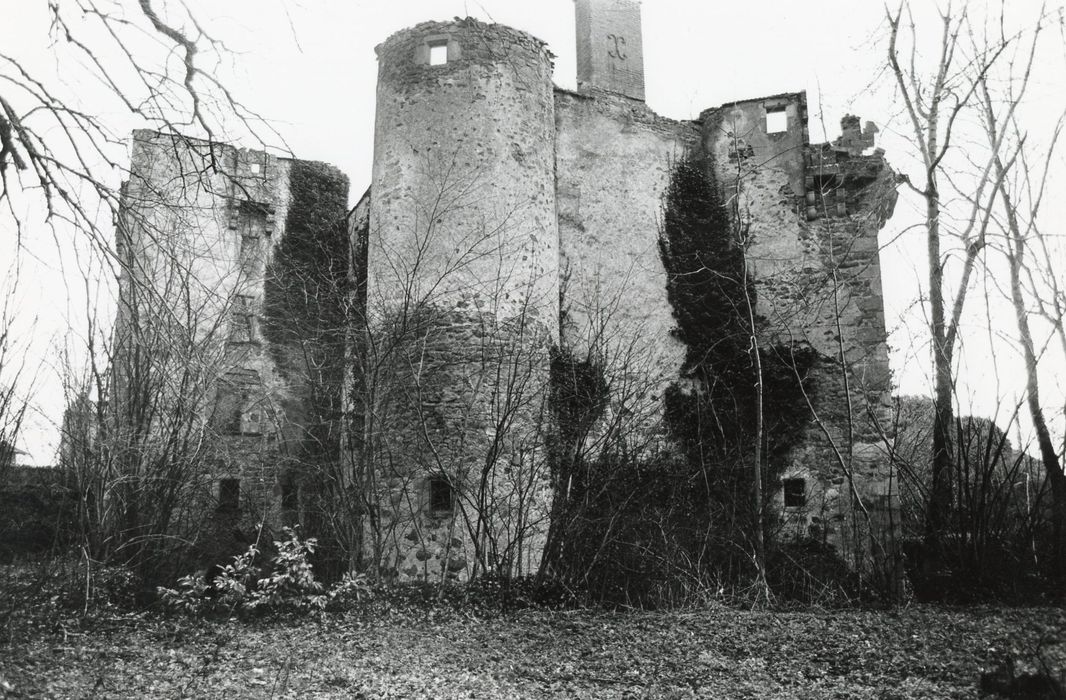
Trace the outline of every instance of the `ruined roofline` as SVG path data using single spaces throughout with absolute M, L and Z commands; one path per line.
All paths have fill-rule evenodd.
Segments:
M 339 168 L 331 163 L 324 161 L 304 159 L 291 155 L 276 155 L 263 148 L 251 148 L 221 140 L 189 136 L 176 131 L 165 132 L 153 129 L 134 129 L 131 133 L 132 142 L 152 143 L 158 137 L 169 139 L 179 143 L 206 147 L 214 147 L 239 151 L 263 153 L 279 161 L 294 162 L 301 162 L 306 164 L 317 165 L 332 169 L 346 178 L 349 176 Z
M 557 110 L 561 101 L 571 100 L 580 102 L 602 112 L 615 115 L 615 118 L 628 119 L 666 133 L 684 134 L 688 130 L 694 130 L 699 124 L 693 120 L 677 119 L 661 115 L 644 102 L 621 94 L 603 90 L 577 92 L 554 86 L 554 97 Z
M 799 90 L 801 91 L 779 93 L 732 101 L 721 104 L 717 108 L 721 108 L 771 100 L 798 99 L 806 103 L 806 90 Z
M 350 207 L 347 216 L 350 217 L 363 206 L 368 203 L 371 197 L 372 185 L 367 187 L 363 194 L 359 198 L 354 205 Z
M 702 124 L 706 116 L 727 108 L 741 105 L 773 101 L 798 101 L 806 105 L 806 91 L 789 92 L 726 102 L 714 107 L 703 108 L 696 119 L 679 119 L 660 114 L 643 101 L 606 90 L 598 89 L 580 91 L 553 85 L 554 92 L 558 95 L 565 95 L 578 99 L 594 101 L 606 98 L 621 104 L 641 105 L 642 109 L 658 119 L 682 125 L 698 125 Z
M 527 32 L 501 23 L 485 22 L 469 16 L 465 18 L 455 17 L 450 20 L 431 20 L 422 22 L 412 26 L 396 30 L 374 48 L 375 53 L 379 58 L 384 47 L 396 40 L 408 35 L 440 32 L 445 33 L 454 28 L 468 29 L 472 28 L 481 31 L 489 32 L 498 37 L 506 36 L 515 40 L 519 44 L 526 43 L 533 49 L 545 52 L 550 60 L 554 63 L 555 55 L 551 52 L 547 42 Z
M 554 92 L 568 95 L 579 98 L 590 99 L 595 99 L 604 97 L 621 100 L 626 102 L 645 106 L 648 110 L 665 119 L 672 119 L 658 114 L 654 110 L 647 106 L 646 101 L 641 99 L 603 88 L 595 87 L 587 87 L 581 90 L 575 90 L 561 87 L 553 83 L 553 88 Z M 686 121 L 684 120 L 672 120 L 675 121 Z
M 794 92 L 786 92 L 757 97 L 743 99 L 726 102 L 714 107 L 710 107 L 701 111 L 699 116 L 695 121 L 702 124 L 706 115 L 725 109 L 738 106 L 769 101 L 785 101 L 790 102 L 797 101 L 806 105 L 806 89 Z

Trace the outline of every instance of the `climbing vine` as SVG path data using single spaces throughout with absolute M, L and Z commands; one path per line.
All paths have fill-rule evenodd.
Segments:
M 778 483 L 790 450 L 798 443 L 809 421 L 804 393 L 811 397 L 815 389 L 808 377 L 818 357 L 810 347 L 755 342 L 766 336 L 767 321 L 748 310 L 756 308 L 757 292 L 755 281 L 747 271 L 745 243 L 739 234 L 742 222 L 725 207 L 714 174 L 713 162 L 699 155 L 676 163 L 664 198 L 659 250 L 667 275 L 667 292 L 676 322 L 675 335 L 684 345 L 686 351 L 680 379 L 665 391 L 665 421 L 669 432 L 681 449 L 694 482 L 702 487 L 700 516 L 726 547 L 724 552 L 749 549 L 757 519 L 772 520 L 772 508 L 755 514 L 752 497 L 754 454 L 762 454 L 763 483 L 771 487 Z M 762 385 L 762 415 L 758 416 L 757 390 Z M 762 438 L 762 452 L 754 450 L 755 441 Z M 762 435 L 754 429 L 761 416 Z
M 298 507 L 305 533 L 318 537 L 322 545 L 315 558 L 321 573 L 331 576 L 344 566 L 327 514 L 337 511 L 334 486 L 336 481 L 329 468 L 339 457 L 340 431 L 350 299 L 349 248 L 346 220 L 348 180 L 336 170 L 318 162 L 292 161 L 289 174 L 290 201 L 282 236 L 276 245 L 265 275 L 262 331 L 269 352 L 280 372 L 288 381 L 294 400 L 282 406 L 290 416 L 287 426 L 300 426 L 299 434 L 288 435 L 288 454 L 292 466 L 283 477 L 303 494 L 292 504 Z
M 276 246 L 265 276 L 263 333 L 273 358 L 281 371 L 295 380 L 294 390 L 306 392 L 305 403 L 315 423 L 328 422 L 339 410 L 347 332 L 347 311 L 349 291 L 349 248 L 346 227 L 347 180 L 341 173 L 320 163 L 292 161 L 289 177 L 291 198 L 282 237 Z
M 697 156 L 675 163 L 663 202 L 659 251 L 667 276 L 667 295 L 676 324 L 674 334 L 686 347 L 680 377 L 664 391 L 662 411 L 670 449 L 635 453 L 609 443 L 593 454 L 585 454 L 589 434 L 605 431 L 604 416 L 611 408 L 610 372 L 592 355 L 578 357 L 564 349 L 553 354 L 550 397 L 557 424 L 553 464 L 554 507 L 545 568 L 568 585 L 583 587 L 591 597 L 628 604 L 672 604 L 711 586 L 742 585 L 750 579 L 753 526 L 773 519 L 771 508 L 757 514 L 752 499 L 757 384 L 763 382 L 762 469 L 767 486 L 775 487 L 791 449 L 799 442 L 809 420 L 805 395 L 814 396 L 809 374 L 818 357 L 811 348 L 762 342 L 768 323 L 755 314 L 757 286 L 746 270 L 745 248 L 737 233 L 737 222 L 723 202 L 710 160 Z

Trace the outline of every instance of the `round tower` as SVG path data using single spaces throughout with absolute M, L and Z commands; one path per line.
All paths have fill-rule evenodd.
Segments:
M 469 19 L 426 23 L 396 33 L 378 47 L 379 75 L 367 256 L 367 306 L 376 388 L 364 414 L 379 422 L 368 431 L 380 505 L 378 563 L 405 578 L 464 578 L 475 572 L 528 573 L 539 560 L 550 497 L 546 451 L 549 348 L 557 342 L 559 319 L 559 243 L 555 196 L 555 130 L 551 56 L 542 42 L 518 30 Z
M 558 233 L 555 210 L 555 133 L 551 54 L 542 42 L 521 31 L 468 19 L 449 22 L 428 22 L 396 33 L 377 47 L 379 66 L 370 224 L 369 303 L 389 306 L 412 292 L 438 306 L 473 304 L 481 310 L 492 310 L 501 320 L 530 312 L 554 334 L 558 321 Z

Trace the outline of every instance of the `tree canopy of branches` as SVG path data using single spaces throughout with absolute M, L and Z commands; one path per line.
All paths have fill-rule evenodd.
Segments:
M 257 137 L 261 133 L 274 135 L 258 116 L 236 97 L 215 73 L 227 47 L 200 24 L 185 3 L 161 4 L 155 0 L 58 0 L 47 4 L 50 37 L 60 76 L 36 74 L 17 56 L 0 51 L 0 205 L 23 235 L 23 203 L 42 208 L 49 224 L 64 222 L 91 237 L 106 250 L 111 220 L 101 222 L 97 211 L 100 203 L 116 217 L 121 203 L 118 191 L 107 175 L 120 167 L 129 128 L 144 127 L 171 134 L 187 134 L 211 140 L 224 137 L 238 123 Z M 83 84 L 100 85 L 110 104 L 84 107 L 67 81 L 76 74 Z M 126 127 L 116 134 L 116 114 L 126 118 Z

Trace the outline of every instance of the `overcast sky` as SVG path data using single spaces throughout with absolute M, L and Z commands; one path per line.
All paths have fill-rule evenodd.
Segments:
M 376 74 L 375 46 L 395 31 L 422 21 L 471 16 L 520 28 L 546 41 L 555 56 L 555 83 L 564 88 L 575 88 L 574 6 L 572 0 L 481 0 L 186 0 L 205 27 L 227 42 L 233 54 L 217 71 L 247 105 L 271 120 L 295 156 L 330 162 L 349 174 L 353 202 L 370 184 Z M 809 92 L 811 141 L 837 136 L 840 117 L 849 112 L 878 123 L 890 163 L 919 176 L 900 134 L 901 124 L 891 88 L 884 75 L 885 25 L 881 3 L 867 0 L 745 0 L 741 2 L 698 0 L 645 0 L 642 6 L 647 104 L 660 114 L 677 119 L 693 118 L 706 108 L 735 100 L 802 90 Z M 58 256 L 57 245 L 44 235 L 24 245 L 17 303 L 22 324 L 36 316 L 33 336 L 23 339 L 31 357 L 44 363 L 34 398 L 39 410 L 22 442 L 35 463 L 52 463 L 63 397 L 55 369 L 67 329 L 84 327 L 75 264 Z M 916 222 L 917 202 L 905 195 L 882 239 L 887 246 L 883 261 L 888 325 L 895 330 L 893 364 L 902 393 L 928 393 L 925 375 L 928 353 L 921 343 L 920 313 L 905 315 L 920 291 L 923 246 L 913 233 L 898 235 Z M 45 74 L 63 69 L 51 57 L 43 2 L 0 0 L 0 48 Z M 996 390 L 982 370 L 989 354 L 975 347 L 988 331 L 973 327 L 973 375 L 983 378 L 962 388 L 978 411 L 986 411 Z M 1061 57 L 1037 78 L 1043 117 L 1058 112 L 1066 95 Z M 12 257 L 16 250 L 9 222 L 0 219 L 0 256 Z M 89 110 L 93 108 L 95 86 L 81 84 L 59 72 Z M 122 134 L 138 125 L 115 114 L 114 129 Z M 1007 367 L 1006 385 L 1017 385 L 1015 370 Z M 933 2 L 917 0 L 915 4 L 928 13 Z M 1037 4 L 1026 1 L 1012 3 L 1030 10 Z M 934 18 L 919 14 L 920 24 Z

